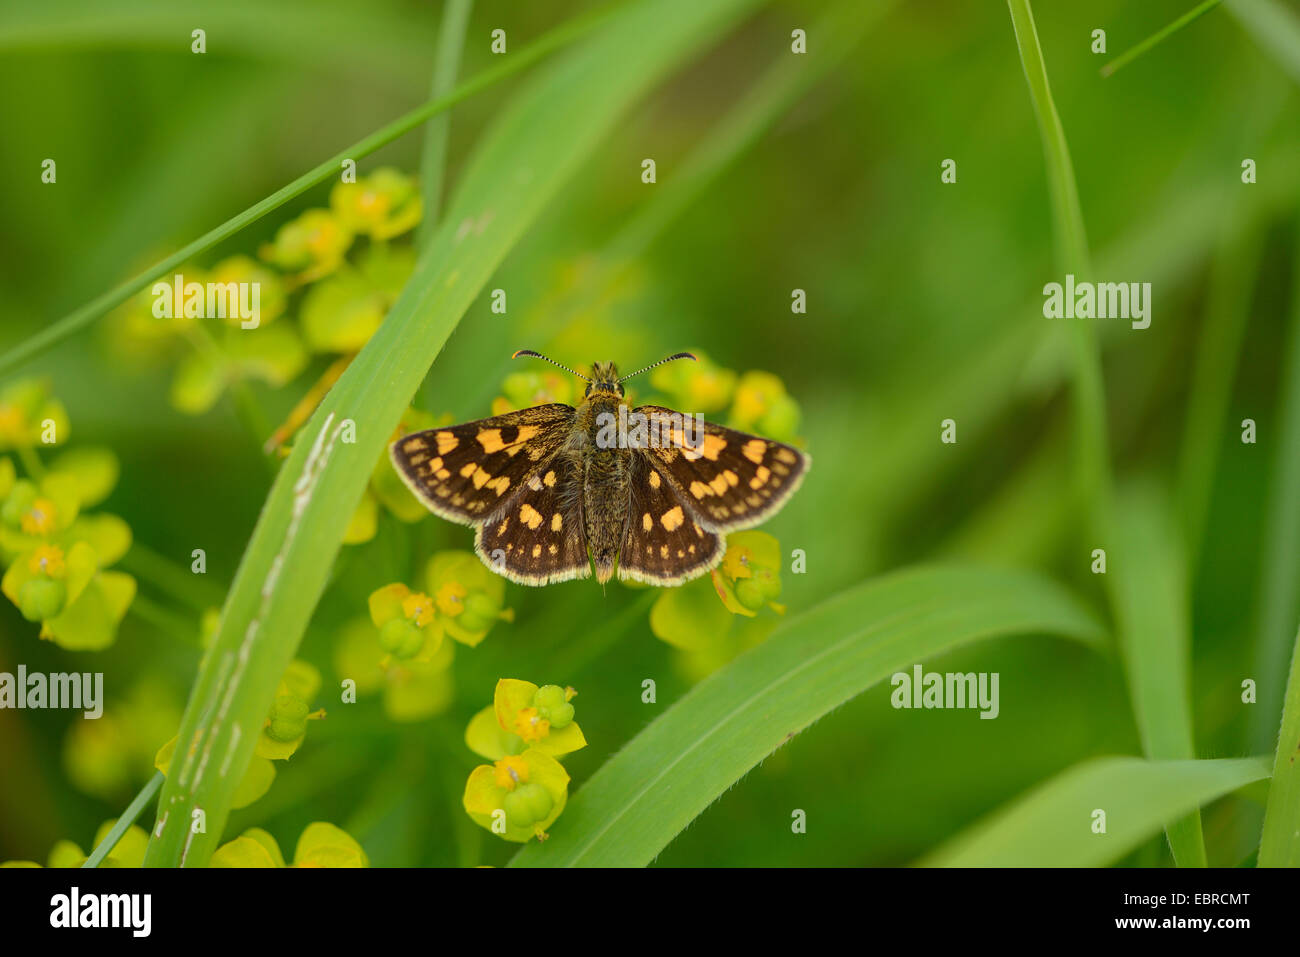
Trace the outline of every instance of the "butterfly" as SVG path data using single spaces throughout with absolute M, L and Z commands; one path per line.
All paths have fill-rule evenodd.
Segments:
M 416 497 L 440 517 L 476 528 L 475 551 L 492 570 L 517 583 L 536 586 L 594 575 L 603 584 L 613 576 L 658 585 L 677 585 L 711 571 L 723 559 L 725 533 L 757 525 L 775 513 L 796 490 L 808 468 L 809 456 L 794 447 L 706 422 L 698 416 L 656 406 L 627 407 L 622 382 L 672 360 L 697 357 L 681 352 L 622 378 L 613 363 L 594 363 L 590 378 L 529 349 L 514 353 L 548 361 L 588 382 L 581 405 L 545 404 L 471 422 L 409 434 L 391 443 L 390 456 L 397 472 Z

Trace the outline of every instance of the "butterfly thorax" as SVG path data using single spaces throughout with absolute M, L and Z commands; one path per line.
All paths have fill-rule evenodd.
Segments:
M 583 484 L 583 515 L 589 549 L 598 581 L 605 582 L 612 577 L 624 534 L 631 476 L 632 456 L 629 449 L 597 439 L 603 426 L 612 421 L 618 422 L 621 402 L 621 394 L 603 390 L 592 390 L 577 411 L 575 432 L 580 436 Z

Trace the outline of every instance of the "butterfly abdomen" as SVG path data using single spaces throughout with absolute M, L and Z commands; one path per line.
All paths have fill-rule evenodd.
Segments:
M 617 404 L 596 400 L 586 403 L 588 416 L 584 417 L 593 430 L 583 456 L 583 510 L 588 547 L 597 578 L 602 583 L 608 581 L 613 575 L 622 539 L 629 495 L 631 454 L 627 448 L 603 447 L 597 440 L 594 428 L 597 416 L 602 412 L 617 414 Z

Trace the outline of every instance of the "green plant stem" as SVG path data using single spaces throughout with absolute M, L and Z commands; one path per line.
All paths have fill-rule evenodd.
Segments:
M 1141 56 L 1175 32 L 1185 27 L 1218 5 L 1223 0 L 1206 0 L 1196 7 L 1103 66 L 1100 70 L 1102 77 L 1109 77 L 1119 69 Z
M 426 245 L 439 219 L 445 175 L 451 116 L 449 111 L 432 118 L 426 125 L 420 167 L 420 185 L 424 208 L 423 218 L 416 233 L 416 242 L 419 247 Z M 453 88 L 459 69 L 462 49 L 474 0 L 445 0 L 435 55 L 436 59 L 430 94 L 433 101 L 443 97 Z
M 344 161 L 361 159 L 402 136 L 434 116 L 481 91 L 525 69 L 533 63 L 581 37 L 606 18 L 615 7 L 605 7 L 567 22 L 532 44 L 502 59 L 500 64 L 484 71 L 441 98 L 430 100 L 355 143 L 166 258 L 77 309 L 0 355 L 0 375 L 6 374 L 78 332 L 131 297 L 152 282 L 258 220 L 314 186 L 339 173 Z
M 88 868 L 97 868 L 104 859 L 115 847 L 127 830 L 135 821 L 160 788 L 164 780 L 164 774 L 157 770 L 114 824 L 104 839 L 92 852 L 81 867 Z

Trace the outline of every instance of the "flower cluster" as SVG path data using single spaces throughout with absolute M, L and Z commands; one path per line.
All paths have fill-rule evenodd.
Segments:
M 82 510 L 105 500 L 117 482 L 119 467 L 116 456 L 107 448 L 81 447 L 61 452 L 45 466 L 36 449 L 65 441 L 68 422 L 60 404 L 50 396 L 48 384 L 40 380 L 20 380 L 0 391 L 0 451 L 15 451 L 27 474 L 20 478 L 12 459 L 0 455 L 0 559 L 6 566 L 0 589 L 28 621 L 41 623 L 40 636 L 71 650 L 98 650 L 113 644 L 119 624 L 135 596 L 136 582 L 130 575 L 108 569 L 131 548 L 130 527 L 119 517 L 105 513 L 88 514 Z
M 585 747 L 587 742 L 574 718 L 574 689 L 555 685 L 540 686 L 519 679 L 501 679 L 496 686 L 493 703 L 476 714 L 467 727 L 464 740 L 470 749 L 494 763 L 476 767 L 467 781 L 462 804 L 473 821 L 508 841 L 546 840 L 546 832 L 564 809 L 570 777 L 556 758 Z
M 420 591 L 398 581 L 374 590 L 368 598 L 369 620 L 356 619 L 343 626 L 335 650 L 335 667 L 339 677 L 353 681 L 358 694 L 382 692 L 385 713 L 394 721 L 418 721 L 440 713 L 451 703 L 454 688 L 450 671 L 456 644 L 474 647 L 482 641 L 498 621 L 513 621 L 513 610 L 504 607 L 505 581 L 485 567 L 472 552 L 453 550 L 434 553 L 427 565 Z
M 384 167 L 351 183 L 337 183 L 331 192 L 327 208 L 310 208 L 280 227 L 272 240 L 258 249 L 258 258 L 238 253 L 206 268 L 196 263 L 186 264 L 125 304 L 114 316 L 121 334 L 111 340 L 134 358 L 175 362 L 169 402 L 180 411 L 199 415 L 209 410 L 232 384 L 255 379 L 278 388 L 296 379 L 316 354 L 353 356 L 377 329 L 414 268 L 415 254 L 410 245 L 394 246 L 388 241 L 415 228 L 422 216 L 422 201 L 412 177 Z

